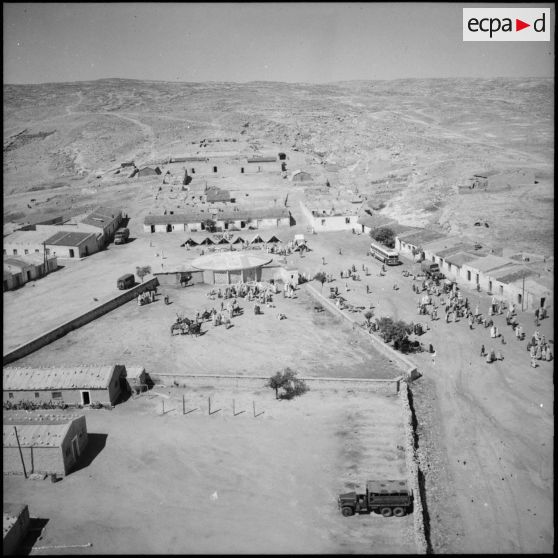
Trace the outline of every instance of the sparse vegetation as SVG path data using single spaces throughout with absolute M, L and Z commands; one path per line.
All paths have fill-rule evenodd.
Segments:
M 301 395 L 309 391 L 309 388 L 304 381 L 297 377 L 297 373 L 288 367 L 281 372 L 278 372 L 270 378 L 267 385 L 276 391 L 276 399 L 285 399 L 289 400 Z M 282 393 L 278 392 L 283 389 Z
M 395 248 L 395 234 L 393 230 L 388 227 L 378 227 L 380 228 L 373 229 L 370 233 L 371 238 L 380 243 L 390 248 Z
M 141 266 L 136 267 L 136 272 L 137 276 L 141 279 L 142 283 L 145 276 L 151 273 L 151 267 L 149 266 Z

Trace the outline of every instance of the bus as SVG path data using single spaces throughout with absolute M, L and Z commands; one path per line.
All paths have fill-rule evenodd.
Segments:
M 382 262 L 387 265 L 399 265 L 400 263 L 398 252 L 386 247 L 384 247 L 374 243 L 370 243 L 370 255 L 376 258 Z

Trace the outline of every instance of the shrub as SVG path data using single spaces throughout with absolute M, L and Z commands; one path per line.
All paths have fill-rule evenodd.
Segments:
M 275 389 L 276 395 L 276 399 L 285 399 L 289 400 L 310 390 L 305 382 L 297 377 L 297 372 L 294 371 L 287 367 L 282 372 L 278 372 L 268 380 L 267 386 Z M 284 391 L 280 394 L 279 392 L 280 388 Z
M 370 231 L 370 235 L 373 239 L 389 248 L 395 248 L 395 234 L 393 230 L 387 227 L 380 227 Z

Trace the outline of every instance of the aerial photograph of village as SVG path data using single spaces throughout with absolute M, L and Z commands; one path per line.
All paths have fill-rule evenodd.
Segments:
M 3 551 L 5 555 L 184 554 L 552 554 L 554 549 L 554 4 L 365 3 L 4 3 L 3 8 Z

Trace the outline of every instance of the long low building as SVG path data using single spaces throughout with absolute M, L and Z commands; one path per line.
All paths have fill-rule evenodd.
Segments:
M 314 205 L 309 207 L 300 201 L 300 206 L 309 225 L 316 231 L 322 231 L 361 230 L 361 225 L 358 224 L 360 207 L 346 204 L 338 203 L 336 208 L 330 204 L 318 207 Z
M 291 222 L 290 212 L 285 208 L 264 208 L 247 210 L 241 209 L 223 209 L 210 212 L 194 211 L 178 214 L 156 215 L 147 215 L 144 219 L 144 232 L 150 233 L 165 232 L 191 232 L 204 231 L 214 226 L 217 231 L 272 228 L 282 226 L 290 226 Z
M 3 401 L 14 403 L 29 401 L 37 403 L 46 402 L 62 403 L 87 406 L 93 403 L 98 403 L 114 405 L 117 401 L 125 385 L 126 370 L 123 365 L 108 365 L 104 366 L 85 366 L 46 368 L 34 368 L 4 367 L 3 372 Z
M 76 466 L 82 453 L 86 448 L 88 440 L 87 429 L 85 416 L 71 416 L 36 413 L 24 417 L 20 415 L 10 416 L 13 412 L 4 412 L 3 421 L 3 472 L 24 474 L 40 473 L 66 475 Z M 22 468 L 25 463 L 25 472 Z
M 98 235 L 95 233 L 66 231 L 59 231 L 45 241 L 47 254 L 53 255 L 60 259 L 77 259 L 85 257 L 98 251 Z
M 34 253 L 17 257 L 4 257 L 3 264 L 3 292 L 16 289 L 30 281 L 36 280 L 57 269 L 58 265 L 56 256 L 49 256 L 45 257 Z
M 522 263 L 490 253 L 486 247 L 480 247 L 464 236 L 446 236 L 438 232 L 421 229 L 402 233 L 396 237 L 396 249 L 410 257 L 419 257 L 438 264 L 442 273 L 447 277 L 463 287 L 481 290 L 522 309 L 533 309 L 553 304 L 552 288 L 544 283 L 544 278 L 534 278 L 535 273 L 527 266 Z

